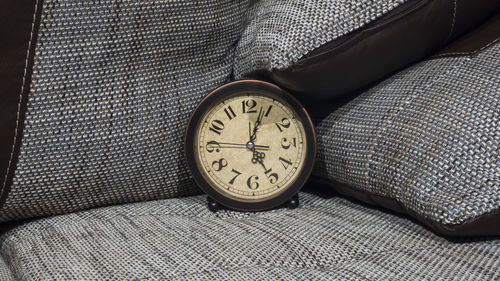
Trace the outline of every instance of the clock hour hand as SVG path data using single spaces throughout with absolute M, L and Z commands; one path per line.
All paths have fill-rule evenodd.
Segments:
M 252 159 L 252 163 L 256 164 L 257 163 L 261 164 L 264 168 L 265 169 L 266 169 L 263 163 L 263 160 L 265 157 L 266 156 L 264 152 L 257 152 L 255 147 L 254 149 L 252 149 L 253 154 Z
M 277 173 L 273 173 L 271 168 L 267 168 L 264 163 L 265 153 L 256 151 L 255 149 L 256 148 L 252 149 L 253 154 L 252 161 L 254 164 L 258 163 L 262 166 L 264 170 L 264 174 L 266 175 L 269 180 L 271 184 L 275 184 L 278 180 L 279 176 Z
M 252 142 L 252 133 L 251 126 L 251 122 L 249 122 L 249 142 Z

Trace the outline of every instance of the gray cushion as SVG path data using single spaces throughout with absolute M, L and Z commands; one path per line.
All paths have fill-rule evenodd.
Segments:
M 23 130 L 15 133 L 15 145 L 8 144 L 8 153 L 0 152 L 2 164 L 8 162 L 7 176 L 3 179 L 0 194 L 0 222 L 71 212 L 97 206 L 174 197 L 193 194 L 200 192 L 193 186 L 183 158 L 182 139 L 187 120 L 194 106 L 211 90 L 229 80 L 235 67 L 238 76 L 253 67 L 252 60 L 261 66 L 260 57 L 267 57 L 279 66 L 294 62 L 300 56 L 327 41 L 340 36 L 364 25 L 406 0 L 377 1 L 361 0 L 356 4 L 338 1 L 307 1 L 302 4 L 295 1 L 259 1 L 248 10 L 249 1 L 164 1 L 156 2 L 132 1 L 124 3 L 108 0 L 84 7 L 78 2 L 68 0 L 39 2 L 32 0 L 32 6 L 39 7 L 39 28 L 36 19 L 29 27 L 35 31 L 31 45 L 35 46 L 33 67 L 24 72 L 30 81 L 24 88 L 28 92 L 18 105 L 19 90 L 9 93 L 12 112 L 16 116 L 17 109 L 26 107 L 25 118 L 19 124 Z M 290 29 L 293 40 L 283 40 L 287 37 L 274 38 L 284 26 L 292 22 L 282 20 L 290 13 L 297 13 L 303 23 L 310 21 L 312 33 L 308 35 Z M 247 17 L 257 11 L 257 20 L 245 22 L 245 12 Z M 274 11 L 271 15 L 261 14 L 263 10 Z M 298 50 L 297 43 L 308 44 Z M 274 61 L 284 56 L 292 59 Z M 23 64 L 29 59 L 23 58 L 19 63 Z M 239 41 L 237 56 L 234 51 Z M 272 25 L 271 29 L 259 28 Z M 310 37 L 318 37 L 313 43 Z M 263 52 L 267 47 L 272 52 Z
M 35 59 L 20 152 L 10 193 L 0 211 L 0 222 L 37 216 L 64 213 L 102 205 L 180 196 L 199 192 L 191 183 L 183 157 L 183 134 L 190 113 L 201 98 L 214 88 L 229 80 L 232 70 L 234 46 L 240 35 L 245 1 L 162 1 L 158 2 L 144 1 L 121 2 L 106 0 L 95 4 L 82 6 L 79 1 L 45 1 L 42 8 L 40 28 L 36 44 Z
M 342 193 L 394 209 L 409 213 L 442 233 L 454 235 L 500 235 L 500 167 L 499 163 L 500 139 L 500 43 L 471 56 L 436 59 L 420 63 L 382 82 L 329 116 L 317 126 L 319 148 L 316 175 L 344 184 L 332 186 Z
M 312 1 L 290 0 L 279 1 L 271 0 L 255 1 L 255 4 L 247 11 L 247 25 L 238 44 L 235 63 L 235 76 L 239 78 L 257 70 L 263 70 L 283 69 L 288 67 L 310 52 L 331 41 L 362 27 L 409 0 L 386 0 L 382 1 L 364 0 L 349 1 L 329 0 L 316 0 Z
M 15 281 L 16 279 L 8 265 L 6 264 L 4 259 L 2 258 L 0 258 L 0 277 L 2 281 Z
M 368 0 L 353 0 L 349 1 L 333 0 L 263 0 L 257 2 L 247 13 L 247 27 L 243 33 L 236 52 L 235 75 L 238 78 L 246 75 L 270 79 L 301 97 L 309 103 L 313 100 L 317 102 L 341 97 L 350 96 L 380 80 L 432 54 L 460 35 L 475 27 L 500 10 L 500 1 L 496 0 L 411 0 L 386 0 L 382 1 Z
M 283 209 L 257 213 L 245 213 L 222 211 L 215 214 L 207 210 L 204 196 L 190 197 L 108 207 L 42 219 L 21 225 L 3 234 L 0 239 L 0 254 L 17 279 L 32 280 L 253 280 L 318 280 L 353 279 L 386 280 L 497 280 L 500 276 L 500 240 L 446 240 L 407 219 L 362 206 L 344 199 L 300 193 L 301 206 L 294 210 Z

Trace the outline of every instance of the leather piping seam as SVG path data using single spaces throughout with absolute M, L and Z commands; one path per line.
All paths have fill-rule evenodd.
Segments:
M 29 56 L 30 53 L 33 36 L 36 18 L 36 16 L 38 9 L 39 0 L 36 0 L 35 5 L 33 16 L 31 32 L 26 55 L 24 71 L 22 84 L 20 92 L 17 110 L 16 119 L 16 126 L 10 155 L 6 173 L 3 182 L 2 188 L 0 191 L 0 199 L 3 195 L 6 185 L 9 173 L 11 168 L 16 144 L 18 140 L 19 124 L 20 112 L 25 84 L 27 72 Z
M 459 0 L 455 0 L 454 3 L 453 10 L 452 21 L 449 33 L 447 40 L 447 41 L 451 38 L 455 27 L 456 19 L 457 5 L 457 1 Z
M 463 227 L 469 225 L 474 224 L 484 217 L 491 216 L 500 216 L 500 208 L 484 213 L 476 217 L 468 218 L 460 223 L 453 223 L 449 224 L 434 220 L 425 216 L 417 211 L 409 208 L 397 199 L 388 195 L 384 195 L 378 194 L 370 190 L 359 188 L 348 183 L 343 183 L 327 176 L 317 175 L 311 176 L 311 181 L 318 181 L 327 185 L 341 196 L 354 199 L 365 203 L 369 205 L 392 211 L 397 214 L 411 217 L 425 227 L 430 229 L 441 236 L 450 238 L 455 237 L 469 238 L 474 237 L 481 237 L 485 238 L 490 237 L 497 237 L 499 234 L 463 234 L 462 231 Z M 368 196 L 368 200 L 359 197 L 355 195 L 345 193 L 341 190 L 337 189 L 334 185 L 340 185 L 349 190 Z M 376 199 L 383 199 L 395 204 L 397 208 L 381 203 Z
M 439 58 L 449 56 L 458 56 L 460 55 L 465 56 L 477 54 L 479 52 L 480 52 L 494 44 L 498 41 L 500 40 L 500 37 L 497 38 L 490 42 L 480 48 L 476 49 L 472 51 L 466 52 L 452 52 L 440 54 L 433 57 L 434 58 Z
M 371 145 L 365 166 L 364 179 L 363 179 L 366 185 L 371 187 L 373 179 L 370 174 L 377 172 L 371 168 L 377 160 L 374 159 L 376 148 L 379 146 L 383 136 L 396 119 L 401 113 L 405 108 L 405 107 L 413 102 L 426 90 L 447 77 L 451 71 L 461 67 L 470 60 L 464 60 L 457 64 L 442 72 L 430 81 L 418 89 L 408 97 L 397 107 L 395 111 L 387 115 L 388 119 L 382 120 L 379 124 L 380 126 Z M 333 131 L 333 128 L 329 131 L 329 132 Z
M 323 46 L 330 44 L 345 37 L 351 36 L 341 43 L 332 48 L 316 53 L 315 54 L 316 50 L 312 51 L 313 54 L 306 55 L 297 62 L 288 68 L 286 69 L 292 69 L 292 71 L 302 70 L 305 64 L 309 63 L 310 60 L 318 60 L 322 61 L 324 57 L 326 57 L 337 51 L 338 49 L 347 45 L 360 39 L 363 34 L 376 34 L 380 33 L 382 29 L 388 25 L 393 24 L 413 13 L 417 12 L 425 6 L 432 2 L 428 0 L 423 0 L 416 3 L 412 6 L 389 18 L 385 19 L 379 19 L 375 20 L 366 26 L 364 26 L 347 34 L 341 36 L 326 43 Z

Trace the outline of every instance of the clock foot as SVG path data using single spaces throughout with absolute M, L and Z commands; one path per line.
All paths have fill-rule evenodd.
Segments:
M 216 213 L 218 210 L 222 209 L 222 206 L 214 200 L 211 197 L 207 196 L 207 203 L 208 209 L 212 212 Z
M 297 193 L 296 195 L 295 195 L 287 201 L 286 205 L 288 209 L 294 209 L 298 207 L 299 205 L 299 198 Z
M 211 197 L 207 196 L 207 206 L 210 211 L 214 213 L 215 213 L 220 210 L 225 209 L 225 207 L 220 204 L 213 199 Z M 289 209 L 296 209 L 299 205 L 299 198 L 297 193 L 281 206 L 281 207 L 285 207 Z

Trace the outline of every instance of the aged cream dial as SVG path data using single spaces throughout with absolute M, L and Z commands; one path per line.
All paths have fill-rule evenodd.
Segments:
M 227 207 L 242 210 L 259 210 L 268 209 L 282 204 L 292 197 L 303 185 L 311 172 L 315 156 L 316 142 L 313 125 L 306 111 L 296 99 L 276 86 L 266 82 L 251 80 L 244 80 L 230 83 L 220 87 L 205 97 L 194 111 L 187 127 L 185 138 L 186 159 L 196 183 L 213 199 Z
M 219 190 L 236 198 L 258 200 L 275 195 L 288 187 L 300 173 L 303 166 L 306 153 L 306 144 L 304 128 L 288 105 L 283 101 L 262 95 L 248 93 L 247 95 L 233 97 L 221 100 L 210 109 L 203 118 L 197 136 L 197 156 L 203 173 Z

